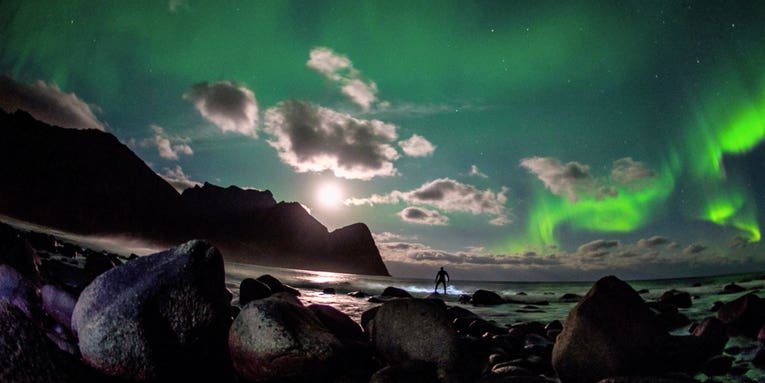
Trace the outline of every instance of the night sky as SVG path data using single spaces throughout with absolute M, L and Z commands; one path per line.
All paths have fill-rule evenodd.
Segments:
M 765 1 L 674 2 L 662 1 L 565 2 L 295 1 L 129 1 L 125 2 L 63 1 L 2 1 L 0 7 L 0 108 L 29 110 L 36 118 L 65 127 L 100 129 L 114 134 L 178 189 L 201 182 L 272 190 L 277 200 L 299 201 L 331 230 L 360 220 L 369 226 L 393 276 L 431 276 L 440 265 L 458 279 L 543 280 L 590 279 L 610 272 L 626 278 L 654 278 L 765 270 L 760 224 L 765 221 L 765 145 Z

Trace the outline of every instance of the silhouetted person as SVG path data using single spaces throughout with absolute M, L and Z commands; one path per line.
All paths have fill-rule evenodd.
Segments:
M 437 291 L 439 284 L 443 284 L 444 294 L 446 294 L 447 283 L 449 280 L 449 276 L 447 272 L 445 271 L 443 267 L 441 267 L 436 276 L 435 283 L 435 290 L 433 291 L 437 292 Z

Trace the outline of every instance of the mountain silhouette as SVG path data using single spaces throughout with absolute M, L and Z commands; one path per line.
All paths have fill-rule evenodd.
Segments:
M 78 130 L 55 127 L 36 120 L 26 112 L 5 113 L 0 109 L 0 126 L 3 138 L 0 143 L 0 213 L 17 219 L 75 233 L 91 235 L 128 235 L 163 245 L 173 245 L 192 238 L 205 238 L 218 247 L 230 260 L 261 265 L 377 275 L 389 275 L 367 226 L 361 222 L 331 232 L 296 202 L 277 202 L 270 191 L 262 191 L 231 186 L 224 188 L 207 183 L 187 189 L 180 194 L 112 134 L 95 130 Z

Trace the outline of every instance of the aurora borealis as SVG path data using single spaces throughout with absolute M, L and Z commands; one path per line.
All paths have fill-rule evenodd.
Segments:
M 161 175 L 179 187 L 204 182 L 272 190 L 277 199 L 300 201 L 331 229 L 361 220 L 371 227 L 390 272 L 399 276 L 429 276 L 442 265 L 460 279 L 586 279 L 608 272 L 634 279 L 760 270 L 765 269 L 761 232 L 765 217 L 765 35 L 765 3 L 753 1 L 665 2 L 507 2 L 347 1 L 175 1 L 107 3 L 88 1 L 40 2 L 2 1 L 0 14 L 0 108 L 26 107 L 38 118 L 71 128 L 99 128 L 115 135 Z M 342 191 L 343 204 L 321 204 L 316 198 L 329 183 Z

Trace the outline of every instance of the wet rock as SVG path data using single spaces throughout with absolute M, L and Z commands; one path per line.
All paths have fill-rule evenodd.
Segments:
M 323 325 L 336 337 L 341 340 L 364 340 L 362 328 L 346 314 L 329 305 L 311 304 L 307 308 L 312 311 Z
M 245 306 L 232 325 L 228 337 L 228 342 L 234 367 L 238 375 L 246 381 L 265 381 L 279 379 L 306 381 L 322 381 L 330 372 L 337 352 L 341 347 L 340 341 L 333 335 L 309 309 L 305 307 L 292 295 L 284 291 L 263 299 L 252 301 Z
M 461 294 L 458 298 L 458 302 L 464 304 L 469 304 L 472 297 L 471 295 L 463 294 Z
M 0 265 L 0 299 L 6 299 L 24 313 L 29 319 L 35 319 L 39 317 L 39 299 L 36 288 L 31 281 L 26 278 L 13 268 L 7 265 Z
M 647 375 L 662 371 L 664 359 L 656 352 L 668 339 L 668 334 L 657 325 L 648 307 L 634 290 L 626 283 L 610 275 L 597 281 L 579 304 L 574 307 L 567 317 L 564 327 L 555 344 L 552 357 L 552 364 L 562 382 L 591 382 L 614 376 Z
M 433 364 L 419 361 L 410 361 L 399 365 L 386 367 L 378 371 L 370 378 L 369 383 L 438 383 L 438 379 L 435 366 Z
M 87 252 L 86 259 L 84 269 L 90 278 L 93 279 L 116 266 L 118 264 L 107 255 L 99 253 L 91 252 Z
M 702 370 L 703 373 L 709 376 L 713 376 L 724 375 L 729 371 L 732 365 L 734 359 L 732 357 L 720 355 L 718 355 L 709 359 L 705 364 Z
M 360 323 L 365 333 L 369 337 L 371 337 L 372 329 L 374 323 L 374 319 L 376 315 L 379 310 L 380 306 L 366 310 L 362 313 Z
M 471 298 L 470 302 L 475 305 L 497 305 L 505 303 L 504 299 L 496 293 L 488 290 L 478 289 L 480 290 L 475 291 Z
M 710 306 L 709 311 L 712 312 L 717 312 L 724 304 L 724 303 L 720 301 L 716 301 Z
M 240 284 L 239 306 L 243 306 L 253 300 L 266 298 L 272 294 L 270 287 L 266 284 L 258 280 L 251 278 L 245 278 Z
M 544 327 L 544 329 L 548 331 L 551 330 L 562 330 L 563 326 L 561 322 L 558 320 L 553 320 Z
M 21 310 L 7 300 L 0 298 L 0 379 L 4 382 L 24 383 L 51 382 L 75 382 L 75 377 L 72 368 L 73 360 L 68 359 L 65 354 L 49 341 L 44 333 L 37 328 Z
M 77 301 L 77 298 L 53 285 L 44 285 L 41 289 L 42 306 L 45 312 L 58 323 L 65 327 L 67 330 L 71 331 L 71 320 L 73 311 Z
M 765 323 L 765 303 L 754 294 L 750 293 L 724 304 L 717 312 L 717 318 L 724 323 L 736 328 L 745 335 L 754 338 Z
M 507 329 L 506 329 L 495 324 L 480 318 L 471 320 L 467 328 L 467 333 L 471 335 L 476 337 L 480 337 L 487 333 L 493 335 L 499 335 L 507 333 Z
M 385 288 L 381 295 L 381 296 L 385 297 L 402 298 L 409 298 L 413 297 L 406 291 L 402 289 L 390 286 Z
M 506 362 L 507 363 L 501 363 L 492 367 L 492 368 L 490 373 L 498 377 L 521 376 L 533 376 L 534 374 L 529 370 L 520 366 L 516 366 Z
M 580 295 L 572 293 L 566 293 L 559 297 L 559 301 L 561 302 L 570 303 L 576 303 L 580 301 L 583 297 Z
M 724 294 L 730 294 L 739 293 L 745 291 L 746 291 L 746 289 L 734 283 L 732 283 L 724 286 L 722 292 Z
M 722 351 L 728 340 L 727 330 L 724 324 L 716 318 L 707 318 L 696 326 L 692 332 L 693 335 L 701 340 L 704 348 L 708 351 L 705 352 L 710 355 L 718 354 Z
M 336 294 L 336 292 L 335 288 L 324 288 L 322 291 L 322 293 L 328 295 L 332 295 Z
M 400 364 L 406 361 L 417 360 L 434 364 L 442 372 L 453 369 L 458 361 L 457 354 L 457 336 L 443 304 L 438 301 L 423 299 L 400 299 L 383 304 L 374 317 L 374 323 L 371 329 L 371 339 L 374 346 L 382 358 L 392 365 Z
M 688 292 L 680 291 L 674 289 L 664 292 L 659 299 L 659 302 L 670 305 L 680 308 L 688 308 L 692 306 L 692 300 L 690 295 Z
M 355 291 L 347 294 L 348 295 L 352 297 L 359 298 L 365 298 L 369 296 L 370 295 L 362 291 Z
M 290 286 L 284 284 L 276 278 L 268 274 L 261 275 L 256 280 L 267 285 L 272 293 L 283 292 L 287 292 L 291 294 L 297 296 L 301 296 L 300 292 L 296 289 Z
M 85 362 L 104 374 L 131 381 L 181 380 L 224 380 L 231 374 L 226 347 L 226 332 L 230 322 L 229 299 L 224 280 L 223 259 L 217 249 L 202 241 L 190 241 L 175 248 L 131 261 L 99 276 L 80 295 L 72 315 L 72 328 L 79 339 L 79 347 Z
M 657 322 L 666 330 L 672 330 L 680 328 L 687 325 L 691 323 L 691 320 L 686 315 L 682 313 L 669 311 L 670 312 L 663 312 L 659 313 L 656 317 Z
M 0 264 L 4 264 L 9 266 L 16 270 L 21 274 L 33 281 L 39 281 L 39 272 L 38 268 L 40 260 L 36 251 L 22 235 L 19 231 L 4 223 L 0 223 Z

